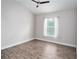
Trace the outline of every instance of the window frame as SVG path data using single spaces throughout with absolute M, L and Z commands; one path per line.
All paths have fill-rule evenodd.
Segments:
M 52 17 L 48 18 L 47 17 L 45 18 L 44 19 L 44 36 L 49 37 L 57 37 L 58 35 L 58 17 L 56 17 L 50 18 Z M 55 30 L 54 35 L 48 35 L 47 32 L 47 20 L 49 20 L 50 19 L 54 20 L 55 24 L 54 29 Z M 52 32 L 53 32 L 53 31 L 52 30 Z

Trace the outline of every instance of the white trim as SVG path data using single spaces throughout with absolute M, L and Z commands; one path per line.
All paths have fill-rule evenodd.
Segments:
M 41 38 L 36 38 L 34 39 L 45 41 L 54 43 L 66 46 L 77 48 L 77 46 L 75 45 L 73 45 L 65 43 L 53 41 L 48 40 Z
M 16 43 L 6 46 L 2 47 L 1 46 L 1 50 L 12 47 L 23 43 L 28 42 L 34 39 L 29 39 L 27 40 Z
M 11 47 L 18 45 L 23 43 L 28 42 L 34 39 L 45 41 L 55 43 L 67 46 L 74 47 L 76 48 L 76 45 L 73 45 L 65 43 L 57 42 L 48 40 L 41 38 L 31 38 L 33 39 L 28 39 L 30 40 L 23 41 L 13 44 L 7 46 L 1 47 L 1 50 Z
M 53 17 L 55 18 L 45 18 L 44 21 L 44 34 L 43 32 L 44 36 L 53 37 L 57 37 L 58 33 L 58 17 Z M 47 34 L 47 22 L 48 20 L 56 22 L 55 23 L 54 29 L 55 31 L 54 35 L 51 35 Z M 51 27 L 50 26 L 50 28 L 51 28 Z

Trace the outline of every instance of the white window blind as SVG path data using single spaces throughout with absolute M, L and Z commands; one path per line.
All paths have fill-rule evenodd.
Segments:
M 52 18 L 45 18 L 44 23 L 44 36 L 55 37 L 57 37 L 58 31 L 58 18 L 56 17 Z

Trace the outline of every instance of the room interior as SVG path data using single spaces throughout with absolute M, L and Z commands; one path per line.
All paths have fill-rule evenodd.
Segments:
M 77 37 L 77 0 L 1 0 L 1 55 L 2 59 L 74 59 L 78 58 L 76 56 Z

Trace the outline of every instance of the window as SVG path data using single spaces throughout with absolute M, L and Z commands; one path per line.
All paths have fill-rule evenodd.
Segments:
M 44 36 L 55 37 L 57 37 L 58 31 L 58 21 L 57 17 L 53 17 L 55 18 L 45 18 L 44 23 Z

